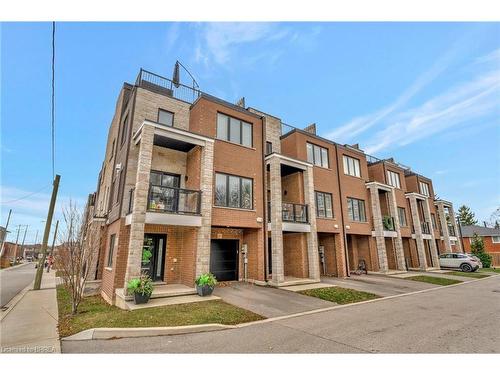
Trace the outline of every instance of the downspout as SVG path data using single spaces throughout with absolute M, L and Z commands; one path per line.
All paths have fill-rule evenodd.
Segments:
M 263 209 L 263 219 L 264 257 L 264 280 L 267 284 L 268 280 L 268 242 L 267 219 L 268 215 L 267 210 L 267 192 L 266 187 L 267 187 L 265 155 L 266 151 L 266 118 L 263 116 L 261 116 L 262 122 L 262 175 L 263 181 L 262 185 L 264 206 Z
M 338 154 L 338 148 L 336 142 L 335 145 L 335 152 L 337 167 L 337 176 L 339 189 L 340 201 L 341 217 L 342 231 L 344 238 L 344 251 L 346 262 L 345 267 L 346 265 L 346 273 L 347 277 L 350 277 L 349 262 L 349 258 L 347 246 L 347 237 L 344 219 L 343 203 L 343 199 L 342 190 L 340 179 L 340 172 Z

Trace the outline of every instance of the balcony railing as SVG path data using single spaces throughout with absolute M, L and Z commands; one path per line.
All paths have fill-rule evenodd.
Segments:
M 303 204 L 287 203 L 282 203 L 282 219 L 284 222 L 305 223 L 309 223 L 308 205 Z M 267 209 L 268 222 L 272 221 L 271 220 L 271 202 L 268 202 L 268 211 Z
M 192 104 L 202 93 L 199 89 L 187 86 L 180 83 L 175 84 L 172 80 L 158 75 L 154 73 L 141 69 L 136 80 L 136 85 L 148 89 L 162 93 L 175 98 Z
M 395 231 L 395 227 L 394 218 L 390 216 L 383 216 L 383 221 L 382 219 L 384 231 L 385 230 L 388 231 Z
M 422 229 L 422 233 L 424 234 L 428 234 L 432 233 L 430 231 L 430 226 L 428 222 L 423 222 L 421 223 Z
M 182 214 L 200 214 L 201 191 L 155 185 L 151 184 L 150 187 L 148 203 L 148 211 Z
M 448 226 L 449 237 L 450 236 L 451 236 L 455 237 L 456 235 L 455 228 L 452 226 Z

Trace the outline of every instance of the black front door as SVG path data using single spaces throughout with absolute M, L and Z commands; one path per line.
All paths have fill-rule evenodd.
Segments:
M 153 281 L 163 281 L 164 277 L 165 252 L 166 246 L 166 235 L 162 234 L 145 234 L 142 255 L 141 272 L 149 275 Z
M 210 271 L 216 277 L 218 281 L 230 281 L 238 279 L 238 256 L 239 240 L 211 240 Z

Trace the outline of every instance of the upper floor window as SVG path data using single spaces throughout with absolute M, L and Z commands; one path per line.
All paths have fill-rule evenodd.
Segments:
M 173 123 L 174 113 L 161 109 L 159 109 L 158 114 L 158 120 L 157 122 L 163 125 L 168 126 L 173 126 Z
M 435 214 L 431 213 L 431 218 L 433 229 L 437 229 L 437 226 Z
M 325 148 L 309 143 L 306 144 L 307 150 L 307 161 L 317 166 L 322 166 L 320 167 L 328 168 L 329 166 L 328 154 L 328 150 Z
M 500 243 L 500 236 L 492 236 L 492 242 L 495 243 Z
M 266 141 L 266 150 L 265 154 L 266 156 L 272 153 L 273 152 L 272 147 L 272 142 Z
M 115 139 L 113 139 L 112 146 L 112 148 L 109 159 L 111 161 L 113 157 L 115 148 Z
M 248 178 L 224 174 L 220 173 L 216 173 L 215 184 L 216 182 L 215 193 L 215 205 L 219 206 L 236 208 L 251 209 L 253 208 L 253 180 Z
M 333 194 L 328 193 L 318 192 L 316 191 L 315 193 L 317 217 L 324 218 L 333 218 L 332 195 Z
M 110 243 L 109 247 L 107 263 L 107 267 L 112 268 L 113 262 L 113 256 L 115 244 L 115 239 L 116 235 L 114 234 L 113 233 L 110 237 Z
M 124 119 L 122 125 L 122 129 L 121 140 L 120 144 L 123 145 L 125 141 L 128 131 L 128 114 L 127 114 Z
M 252 124 L 243 121 L 223 114 L 218 112 L 217 117 L 217 133 L 216 137 L 219 139 L 236 143 L 249 147 L 252 147 L 253 142 L 252 131 Z
M 401 207 L 399 207 L 397 208 L 398 212 L 398 219 L 399 217 L 400 226 L 407 226 L 406 216 L 406 212 L 405 208 Z
M 400 181 L 400 174 L 392 171 L 387 170 L 387 180 L 389 185 L 400 189 L 401 188 Z
M 357 177 L 361 177 L 360 166 L 360 162 L 358 159 L 345 155 L 343 155 L 343 160 L 344 172 L 345 174 Z
M 365 202 L 366 201 L 353 198 L 347 198 L 347 202 L 348 214 L 350 221 L 366 222 Z
M 429 186 L 428 184 L 423 182 L 419 182 L 420 189 L 420 193 L 428 197 L 430 196 L 429 190 Z

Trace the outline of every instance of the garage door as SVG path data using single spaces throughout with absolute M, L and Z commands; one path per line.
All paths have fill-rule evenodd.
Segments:
M 238 256 L 239 240 L 211 240 L 210 272 L 214 274 L 218 281 L 229 281 L 238 279 Z

